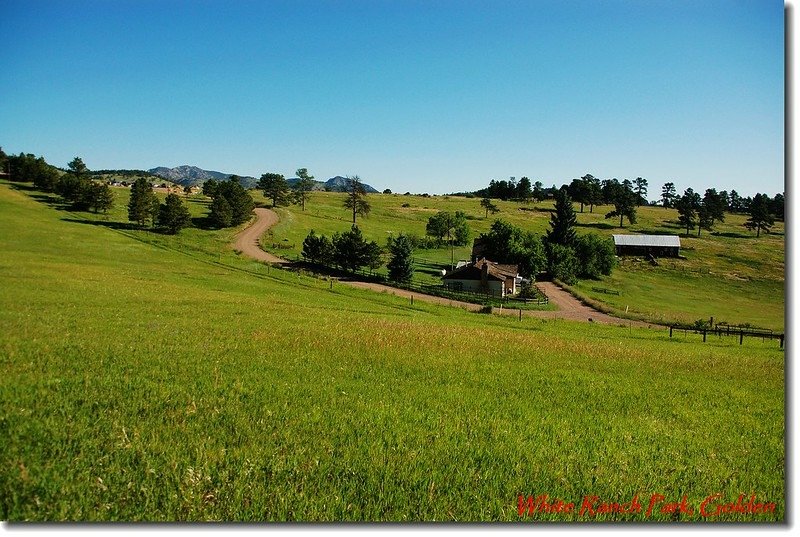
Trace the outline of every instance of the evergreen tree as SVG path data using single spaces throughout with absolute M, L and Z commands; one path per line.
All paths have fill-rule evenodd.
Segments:
M 413 262 L 412 255 L 413 249 L 411 240 L 405 234 L 400 234 L 397 238 L 392 241 L 389 250 L 391 258 L 387 265 L 388 271 L 388 276 L 391 281 L 402 283 L 407 283 L 411 281 L 413 276 Z
M 359 215 L 366 217 L 370 213 L 371 207 L 369 203 L 366 199 L 367 193 L 359 177 L 355 175 L 351 177 L 347 176 L 346 189 L 347 196 L 343 203 L 343 207 L 352 211 L 352 224 L 356 225 L 356 216 Z
M 522 177 L 517 185 L 517 197 L 526 203 L 529 203 L 533 194 L 532 190 L 532 186 L 529 177 Z
M 634 181 L 635 188 L 635 192 L 637 197 L 636 201 L 637 206 L 641 206 L 643 204 L 647 204 L 648 181 L 645 178 L 637 177 Z
M 306 168 L 300 168 L 295 172 L 300 180 L 295 187 L 295 201 L 300 204 L 303 211 L 305 210 L 305 204 L 310 197 L 310 193 L 314 184 L 314 176 L 309 175 Z
M 359 228 L 354 224 L 350 231 L 339 233 L 335 233 L 332 238 L 334 263 L 345 270 L 355 271 L 374 262 L 375 247 L 371 246 L 364 238 Z M 374 242 L 379 252 L 381 248 Z
M 302 255 L 309 263 L 326 266 L 333 262 L 333 244 L 325 235 L 316 235 L 312 229 L 303 242 Z
M 587 174 L 581 178 L 585 185 L 584 187 L 585 191 L 585 203 L 589 204 L 590 208 L 590 213 L 593 213 L 593 207 L 600 204 L 602 201 L 601 181 L 590 174 Z
M 219 228 L 231 227 L 233 216 L 231 206 L 225 197 L 221 195 L 215 195 L 210 205 L 210 210 L 209 219 L 214 227 Z
M 216 192 L 217 188 L 219 184 L 215 179 L 209 179 L 203 183 L 202 187 L 202 191 L 203 195 L 213 198 Z
M 230 207 L 231 215 L 231 226 L 236 226 L 245 222 L 250 219 L 254 206 L 254 202 L 252 197 L 240 183 L 238 176 L 233 175 L 228 179 L 230 180 L 219 183 L 216 190 L 215 197 L 224 197 Z
M 555 212 L 551 214 L 550 227 L 546 236 L 549 243 L 571 246 L 575 243 L 576 237 L 575 227 L 577 222 L 576 214 L 572 202 L 566 190 L 559 190 L 556 195 Z
M 606 214 L 604 218 L 620 217 L 620 222 L 619 227 L 623 227 L 623 219 L 627 218 L 630 224 L 636 224 L 636 195 L 632 189 L 632 183 L 626 179 L 621 185 L 618 181 L 614 180 L 608 184 L 607 200 L 611 202 L 614 206 L 614 210 Z
M 144 228 L 148 221 L 154 221 L 158 213 L 159 203 L 150 183 L 147 179 L 140 177 L 132 184 L 130 198 L 128 205 L 128 220 L 135 222 L 140 226 Z
M 690 231 L 698 224 L 698 214 L 700 207 L 700 196 L 689 187 L 684 193 L 684 195 L 677 198 L 674 202 L 674 206 L 678 211 L 679 217 L 678 221 L 682 226 L 686 227 L 686 235 L 688 236 Z
M 488 214 L 491 210 L 492 214 L 499 212 L 499 208 L 492 202 L 490 198 L 486 197 L 481 200 L 481 205 L 486 211 L 485 217 L 488 218 Z
M 757 237 L 760 237 L 760 232 L 762 229 L 768 232 L 774 224 L 774 219 L 769 210 L 769 197 L 766 195 L 756 194 L 750 205 L 750 217 L 744 225 L 750 230 L 757 229 Z
M 107 183 L 92 183 L 90 195 L 90 207 L 93 208 L 95 213 L 101 211 L 105 214 L 109 209 L 113 207 L 114 199 L 113 193 Z
M 182 229 L 188 226 L 191 222 L 191 217 L 189 211 L 177 194 L 171 193 L 167 195 L 164 204 L 160 205 L 158 216 L 158 225 L 164 229 L 167 234 L 175 234 Z
M 282 174 L 272 173 L 264 173 L 261 177 L 257 185 L 263 192 L 264 197 L 272 201 L 272 207 L 284 206 L 289 204 L 289 187 L 287 182 Z
M 662 204 L 664 208 L 670 208 L 674 206 L 675 199 L 677 198 L 676 188 L 673 182 L 668 182 L 663 185 L 661 194 Z

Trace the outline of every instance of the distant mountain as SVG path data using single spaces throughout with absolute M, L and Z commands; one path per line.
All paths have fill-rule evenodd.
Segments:
M 172 168 L 162 167 L 151 168 L 148 172 L 183 186 L 192 186 L 203 183 L 211 179 L 218 181 L 227 181 L 232 174 L 215 171 L 204 170 L 195 166 L 184 165 Z M 240 183 L 247 188 L 253 188 L 258 180 L 250 176 L 239 176 Z
M 329 191 L 338 192 L 342 192 L 346 191 L 347 181 L 345 177 L 340 176 L 336 176 L 327 180 L 324 184 L 325 190 Z M 367 184 L 362 183 L 367 193 L 378 193 L 378 190 Z
M 195 166 L 184 165 L 172 168 L 162 167 L 152 168 L 147 172 L 183 186 L 192 186 L 203 183 L 211 179 L 222 181 L 228 180 L 231 174 L 214 171 L 204 170 Z M 346 192 L 346 177 L 336 176 L 324 182 L 314 181 L 313 190 L 322 190 L 336 192 Z M 239 176 L 240 183 L 247 188 L 252 188 L 256 186 L 258 179 L 248 176 Z M 299 182 L 299 178 L 291 178 L 286 180 L 290 187 L 294 187 Z M 378 193 L 378 190 L 367 184 L 363 184 L 365 190 L 369 193 Z

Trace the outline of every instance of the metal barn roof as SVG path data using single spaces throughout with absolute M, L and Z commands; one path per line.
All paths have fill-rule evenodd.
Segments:
M 614 234 L 613 238 L 616 246 L 635 246 L 658 247 L 675 247 L 680 248 L 680 238 L 676 235 L 665 235 L 621 234 Z

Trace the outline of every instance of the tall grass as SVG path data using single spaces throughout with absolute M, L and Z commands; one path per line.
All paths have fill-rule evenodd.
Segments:
M 620 502 L 657 492 L 695 505 L 718 491 L 734 502 L 740 493 L 776 503 L 777 511 L 766 515 L 726 515 L 722 520 L 780 520 L 785 516 L 784 355 L 775 344 L 752 340 L 742 347 L 724 340 L 670 339 L 666 331 L 479 315 L 335 285 L 242 259 L 229 249 L 211 253 L 214 241 L 227 238 L 220 231 L 192 250 L 183 245 L 191 234 L 169 237 L 78 222 L 85 219 L 34 202 L 27 194 L 0 186 L 0 390 L 0 518 L 12 520 L 392 520 L 518 520 L 518 495 L 545 493 L 579 503 L 585 493 Z M 644 520 L 644 514 L 606 514 L 588 520 Z M 588 518 L 553 514 L 536 519 L 583 520 Z M 674 515 L 655 513 L 648 520 L 675 520 Z

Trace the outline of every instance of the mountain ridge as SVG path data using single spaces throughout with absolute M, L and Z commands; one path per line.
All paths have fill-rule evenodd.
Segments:
M 196 166 L 188 165 L 183 165 L 171 168 L 163 167 L 150 168 L 147 172 L 183 186 L 192 186 L 200 184 L 212 179 L 218 181 L 227 181 L 232 174 L 209 170 L 205 170 Z M 321 190 L 337 192 L 346 192 L 346 177 L 337 175 L 325 181 L 315 181 L 312 190 Z M 239 176 L 240 183 L 247 188 L 254 188 L 258 182 L 257 178 L 250 176 Z M 364 182 L 363 186 L 368 193 L 378 193 L 378 190 Z M 292 188 L 298 182 L 300 178 L 290 178 L 286 180 Z

